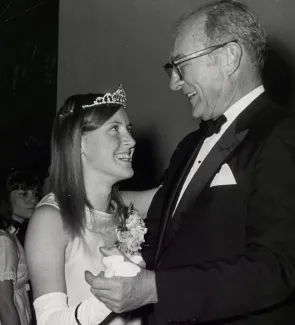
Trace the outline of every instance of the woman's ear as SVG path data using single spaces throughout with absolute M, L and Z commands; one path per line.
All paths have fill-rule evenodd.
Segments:
M 226 66 L 227 73 L 228 75 L 232 75 L 239 67 L 241 62 L 242 54 L 242 49 L 240 45 L 236 42 L 231 42 L 226 45 L 225 49 L 227 57 Z

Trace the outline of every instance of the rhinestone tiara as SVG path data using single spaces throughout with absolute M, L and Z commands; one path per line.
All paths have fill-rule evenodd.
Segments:
M 127 104 L 127 99 L 126 94 L 121 84 L 120 84 L 118 89 L 112 94 L 110 93 L 106 93 L 104 96 L 100 97 L 100 96 L 96 98 L 92 104 L 88 105 L 82 105 L 83 110 L 85 108 L 87 108 L 97 106 L 105 104 L 117 104 L 122 105 L 125 109 Z
M 83 109 L 97 106 L 105 104 L 118 104 L 126 108 L 127 104 L 127 99 L 126 94 L 121 84 L 120 84 L 118 88 L 113 94 L 109 93 L 107 93 L 103 96 L 99 96 L 95 99 L 93 103 L 88 105 L 82 105 L 81 108 Z M 59 115 L 59 118 L 62 118 L 73 113 L 74 109 L 72 107 L 72 109 L 65 113 Z

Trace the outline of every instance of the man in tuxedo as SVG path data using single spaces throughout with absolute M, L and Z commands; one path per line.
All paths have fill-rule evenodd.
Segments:
M 188 135 L 182 140 L 173 154 L 162 185 L 153 196 L 146 221 L 150 234 L 145 255 L 147 266 L 134 278 L 118 278 L 106 279 L 101 275 L 94 277 L 87 274 L 86 279 L 92 287 L 92 292 L 111 309 L 116 312 L 130 311 L 146 305 L 146 324 L 200 324 L 204 323 L 242 325 L 292 325 L 295 320 L 295 304 L 293 294 L 295 286 L 295 120 L 287 117 L 284 109 L 274 104 L 265 93 L 261 77 L 267 43 L 264 30 L 256 18 L 245 5 L 235 1 L 217 1 L 206 5 L 179 21 L 175 29 L 174 42 L 169 63 L 164 66 L 169 75 L 171 89 L 175 91 L 181 90 L 191 104 L 193 117 L 201 119 L 200 129 Z M 136 206 L 138 194 L 129 192 Z M 106 256 L 114 251 L 101 249 Z M 141 201 L 146 193 L 140 193 Z

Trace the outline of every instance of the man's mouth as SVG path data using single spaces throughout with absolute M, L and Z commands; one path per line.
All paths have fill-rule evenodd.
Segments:
M 193 92 L 186 94 L 187 97 L 189 101 L 197 94 L 197 91 L 193 91 Z
M 132 155 L 130 154 L 125 153 L 127 154 L 117 154 L 116 156 L 119 160 L 128 162 L 132 162 Z

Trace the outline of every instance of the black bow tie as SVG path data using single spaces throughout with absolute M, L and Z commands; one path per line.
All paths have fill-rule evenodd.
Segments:
M 226 115 L 222 115 L 217 118 L 218 119 L 205 121 L 203 119 L 201 123 L 200 124 L 200 128 L 202 131 L 205 137 L 209 137 L 213 135 L 214 134 L 218 134 L 220 131 L 222 126 L 227 120 L 228 119 L 224 116 Z

